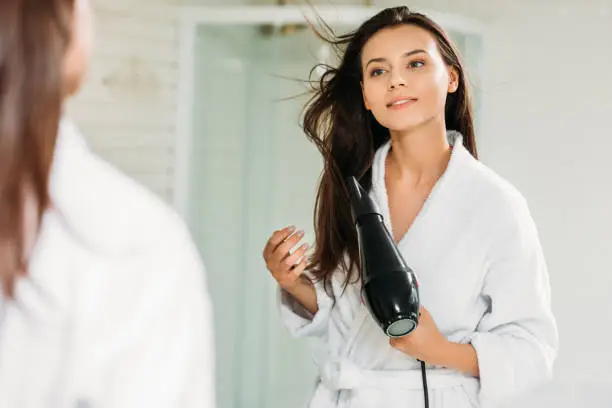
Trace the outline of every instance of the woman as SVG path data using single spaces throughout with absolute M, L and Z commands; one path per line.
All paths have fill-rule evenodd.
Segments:
M 204 269 L 183 223 L 166 206 L 90 152 L 75 127 L 61 117 L 65 100 L 78 90 L 86 71 L 90 41 L 90 18 L 87 0 L 1 0 L 0 7 L 0 281 L 3 290 L 0 299 L 0 407 L 23 408 L 214 407 L 213 362 L 210 303 L 204 288 Z
M 281 287 L 281 317 L 295 336 L 316 336 L 324 341 L 316 356 L 320 377 L 310 407 L 423 407 L 428 397 L 432 407 L 457 408 L 490 407 L 528 391 L 550 377 L 558 345 L 557 325 L 551 312 L 548 276 L 538 235 L 524 198 L 507 182 L 477 160 L 470 98 L 463 67 L 457 52 L 442 29 L 426 17 L 399 6 L 380 12 L 351 34 L 339 38 L 334 44 L 346 46 L 339 68 L 327 70 L 305 113 L 304 128 L 309 138 L 319 147 L 325 162 L 316 202 L 316 249 L 307 261 L 307 244 L 295 248 L 304 234 L 291 227 L 273 233 L 263 252 L 268 268 Z M 388 339 L 369 315 L 360 299 L 359 252 L 344 179 L 355 175 L 378 204 L 401 253 L 418 276 L 422 307 L 418 328 L 405 337 Z M 422 382 L 420 361 L 425 362 L 427 383 Z

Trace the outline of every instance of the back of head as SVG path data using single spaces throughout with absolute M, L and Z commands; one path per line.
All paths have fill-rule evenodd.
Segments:
M 75 0 L 1 0 L 0 5 L 0 282 L 5 293 L 11 295 L 17 278 L 26 273 L 29 252 L 33 246 L 43 212 L 49 205 L 48 183 L 64 96 L 71 91 L 65 77 L 65 57 L 71 41 L 72 19 Z

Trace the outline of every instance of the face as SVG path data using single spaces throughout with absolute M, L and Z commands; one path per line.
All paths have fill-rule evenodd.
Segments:
M 445 101 L 448 93 L 457 91 L 458 77 L 456 70 L 447 66 L 441 56 L 433 35 L 424 29 L 411 25 L 402 25 L 396 27 L 384 29 L 375 34 L 364 46 L 361 57 L 363 78 L 362 87 L 364 102 L 367 109 L 371 111 L 380 124 L 392 131 L 403 131 L 413 129 L 438 118 L 444 118 Z
M 75 0 L 72 22 L 72 39 L 64 61 L 64 73 L 65 95 L 67 97 L 71 96 L 78 91 L 87 73 L 89 66 L 91 51 L 93 25 L 93 21 L 90 4 L 88 0 Z

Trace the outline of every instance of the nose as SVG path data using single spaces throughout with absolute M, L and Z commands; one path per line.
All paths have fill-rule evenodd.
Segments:
M 389 75 L 388 90 L 392 90 L 398 87 L 402 86 L 402 87 L 406 85 L 406 81 L 402 75 L 396 71 L 392 71 L 390 77 Z

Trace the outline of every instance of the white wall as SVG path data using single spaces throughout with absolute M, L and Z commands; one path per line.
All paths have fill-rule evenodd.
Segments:
M 235 5 L 258 2 L 253 0 L 92 0 L 95 16 L 95 46 L 91 72 L 81 93 L 69 104 L 69 113 L 77 122 L 91 146 L 105 158 L 150 188 L 168 202 L 172 202 L 175 188 L 175 148 L 177 132 L 179 66 L 179 26 L 176 9 L 182 5 Z
M 589 8 L 576 6 L 568 8 L 537 9 L 494 23 L 487 46 L 489 57 L 485 134 L 480 138 L 483 160 L 512 181 L 529 199 L 547 256 L 553 292 L 553 307 L 559 323 L 561 346 L 554 382 L 545 398 L 549 406 L 567 407 L 576 406 L 578 401 L 592 407 L 612 407 L 612 351 L 610 347 L 612 334 L 612 298 L 608 295 L 612 284 L 612 252 L 608 249 L 612 241 L 612 191 L 608 178 L 612 174 L 610 112 L 612 105 L 610 70 L 612 64 L 612 16 L 596 6 Z
M 103 156 L 168 200 L 172 197 L 173 187 L 174 146 L 176 130 L 178 69 L 178 41 L 177 24 L 172 12 L 162 6 L 173 3 L 172 0 L 93 0 L 96 24 L 95 33 L 94 55 L 90 74 L 82 91 L 70 104 L 69 113 L 74 117 L 93 148 Z

